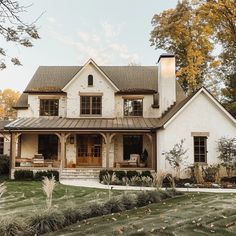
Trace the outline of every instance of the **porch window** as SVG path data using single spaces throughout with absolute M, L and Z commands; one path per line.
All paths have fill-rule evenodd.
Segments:
M 197 162 L 205 162 L 206 164 L 207 160 L 207 137 L 203 136 L 195 136 L 194 139 L 194 161 Z
M 40 116 L 58 116 L 59 106 L 59 100 L 57 99 L 40 99 Z
M 58 137 L 55 135 L 39 135 L 38 138 L 38 153 L 43 155 L 44 157 L 44 159 L 51 159 L 56 160 L 58 156 Z
M 141 135 L 124 135 L 123 138 L 123 146 L 124 160 L 129 160 L 130 158 L 130 154 L 141 154 L 143 150 L 143 136 Z
M 102 96 L 82 96 L 80 97 L 81 103 L 81 115 L 101 115 L 102 113 Z
M 124 99 L 124 116 L 142 116 L 143 114 L 143 99 Z
M 2 137 L 0 137 L 0 155 L 4 154 L 4 138 Z

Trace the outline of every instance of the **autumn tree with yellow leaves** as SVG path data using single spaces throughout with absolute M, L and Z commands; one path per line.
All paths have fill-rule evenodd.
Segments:
M 190 94 L 203 85 L 213 85 L 214 89 L 220 82 L 220 89 L 219 91 L 226 108 L 235 116 L 236 116 L 236 36 L 236 0 L 183 0 L 178 2 L 176 8 L 167 10 L 155 15 L 152 20 L 153 29 L 151 32 L 151 45 L 165 50 L 170 53 L 174 53 L 176 57 L 177 77 L 184 90 Z
M 16 110 L 13 108 L 15 104 L 19 98 L 20 94 L 20 92 L 15 91 L 11 89 L 6 89 L 2 91 L 0 89 L 0 120 L 3 119 L 15 119 L 16 117 Z

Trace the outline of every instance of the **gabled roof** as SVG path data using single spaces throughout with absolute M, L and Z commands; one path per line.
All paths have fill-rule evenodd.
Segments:
M 184 110 L 184 108 L 191 104 L 191 103 L 199 94 L 203 93 L 210 98 L 213 102 L 229 119 L 230 120 L 236 125 L 236 121 L 234 117 L 223 107 L 220 103 L 205 87 L 202 87 L 199 89 L 191 95 L 189 96 L 185 99 L 181 101 L 174 106 L 161 118 L 160 123 L 160 127 L 164 127 L 165 128 L 168 124 L 174 120 L 176 116 Z
M 75 76 L 83 67 L 81 66 L 40 66 L 35 73 L 26 88 L 24 92 L 16 103 L 15 108 L 19 109 L 28 108 L 28 93 L 59 93 L 63 92 L 62 90 Z M 138 92 L 145 91 L 154 92 L 158 90 L 158 66 L 98 66 L 119 90 L 119 92 L 126 92 L 132 90 L 137 93 Z M 185 94 L 180 86 L 177 81 L 177 101 L 183 100 L 185 98 Z

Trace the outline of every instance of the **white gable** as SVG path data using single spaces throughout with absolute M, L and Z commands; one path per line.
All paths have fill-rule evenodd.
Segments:
M 80 97 L 83 93 L 90 94 L 94 94 L 94 95 L 98 94 L 102 96 L 102 117 L 114 117 L 115 115 L 114 107 L 115 101 L 115 93 L 117 89 L 113 83 L 106 76 L 96 65 L 93 61 L 89 61 L 74 77 L 63 89 L 67 94 L 67 117 L 72 118 L 76 118 L 80 117 Z M 93 86 L 88 86 L 88 75 L 93 75 Z

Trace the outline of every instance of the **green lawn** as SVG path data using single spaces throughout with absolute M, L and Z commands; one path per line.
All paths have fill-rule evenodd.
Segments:
M 6 181 L 7 191 L 0 200 L 0 215 L 15 214 L 21 217 L 25 217 L 33 212 L 46 207 L 45 198 L 42 188 L 42 183 L 35 181 Z M 72 204 L 76 207 L 80 207 L 85 204 L 96 199 L 97 201 L 101 200 L 108 199 L 108 194 L 107 190 L 103 190 L 80 187 L 65 186 L 58 183 L 53 194 L 53 203 L 54 207 L 62 209 Z M 118 191 L 113 191 L 114 195 L 121 193 Z M 0 182 L 2 182 L 1 178 Z
M 50 233 L 49 236 L 64 235 L 70 236 L 81 235 L 165 235 L 184 235 L 188 236 L 197 235 L 217 235 L 221 236 L 226 235 L 236 235 L 236 194 L 211 194 L 203 193 L 199 194 L 186 194 L 167 201 L 128 211 L 123 213 L 94 218 L 71 226 L 59 232 Z
M 164 202 L 128 211 L 122 213 L 109 215 L 102 217 L 93 218 L 70 226 L 59 232 L 48 234 L 48 236 L 63 235 L 133 235 L 214 235 L 236 235 L 236 194 L 225 194 L 190 193 L 168 200 Z M 21 217 L 26 217 L 39 209 L 45 208 L 45 197 L 42 190 L 42 183 L 30 181 L 6 181 L 7 192 L 0 200 L 0 215 L 15 214 Z M 65 186 L 57 184 L 54 194 L 53 206 L 57 208 L 62 209 L 71 204 L 79 208 L 89 202 L 94 200 L 103 201 L 108 198 L 108 191 L 95 189 Z M 121 194 L 121 191 L 113 191 L 113 195 Z

